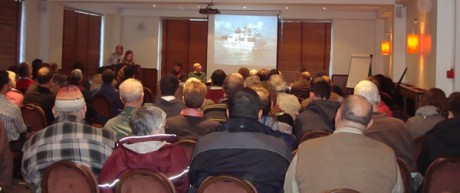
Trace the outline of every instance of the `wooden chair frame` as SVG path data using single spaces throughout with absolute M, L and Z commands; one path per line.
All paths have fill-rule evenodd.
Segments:
M 163 174 L 144 169 L 134 169 L 136 170 L 131 170 L 126 172 L 120 177 L 120 181 L 117 184 L 115 188 L 115 193 L 120 193 L 122 192 L 122 188 L 124 181 L 125 181 L 131 177 L 137 175 L 149 176 L 152 177 L 165 187 L 168 193 L 176 193 L 175 189 L 173 185 L 166 176 L 163 175 Z
M 449 163 L 459 164 L 460 166 L 460 157 L 441 157 L 432 162 L 429 166 L 425 175 L 424 183 L 423 188 L 423 193 L 429 193 L 429 188 L 430 190 L 432 176 L 434 172 L 438 168 L 444 164 Z
M 225 175 L 221 175 L 217 176 L 212 176 L 208 177 L 203 181 L 199 187 L 198 192 L 199 193 L 204 193 L 204 192 L 208 186 L 216 182 L 221 181 L 228 182 L 232 182 L 237 184 L 249 193 L 257 193 L 257 189 L 248 181 L 247 180 L 243 180 L 239 178 L 233 176 Z
M 48 179 L 50 174 L 53 170 L 54 168 L 61 167 L 61 166 L 68 167 L 74 169 L 80 173 L 84 176 L 85 176 L 86 181 L 89 185 L 91 189 L 90 192 L 93 193 L 99 193 L 97 184 L 96 183 L 92 178 L 91 174 L 86 170 L 83 168 L 84 166 L 68 160 L 64 160 L 62 161 L 56 162 L 49 166 L 42 177 L 41 184 L 42 189 L 42 193 L 48 193 Z
M 38 130 L 31 128 L 27 128 L 32 130 L 29 131 L 31 132 L 35 132 L 40 131 L 40 130 L 46 128 L 48 124 L 46 118 L 44 110 L 39 106 L 34 104 L 23 104 L 25 105 L 21 107 L 21 113 L 23 117 L 24 120 L 26 120 L 25 116 L 24 118 L 24 111 L 35 111 L 40 113 L 41 120 L 43 121 L 44 125 L 44 127 L 39 130 Z

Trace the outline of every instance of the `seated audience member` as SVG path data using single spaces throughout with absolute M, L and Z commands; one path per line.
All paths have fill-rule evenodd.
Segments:
M 98 68 L 97 73 L 92 77 L 90 85 L 90 92 L 94 94 L 94 92 L 101 87 L 104 82 L 103 83 L 102 74 L 106 69 L 112 69 L 112 68 L 105 66 L 102 67 Z M 112 84 L 114 86 L 116 85 L 115 81 L 113 81 Z M 113 70 L 112 71 L 113 73 Z
M 60 88 L 61 88 L 68 85 L 69 83 L 68 84 L 68 79 L 67 75 L 65 75 L 60 73 L 56 73 L 58 74 L 54 74 L 53 78 L 53 82 L 55 86 L 55 87 Z
M 218 103 L 220 99 L 224 96 L 224 94 L 222 86 L 225 78 L 226 78 L 226 75 L 224 71 L 219 69 L 213 72 L 211 76 L 212 85 L 210 86 L 206 95 L 206 98 L 209 99 L 213 100 L 216 103 Z
M 296 96 L 299 100 L 300 102 L 305 99 L 309 97 L 310 90 L 311 84 L 310 85 L 311 80 L 311 76 L 309 72 L 305 71 L 300 74 L 299 80 L 298 80 L 291 84 L 291 93 Z
M 82 81 L 84 80 L 83 76 L 83 72 L 79 69 L 76 69 L 72 70 L 69 76 L 69 83 L 78 87 L 82 93 L 84 97 L 86 105 L 87 104 L 89 104 L 92 96 L 91 95 L 90 91 L 83 86 L 83 82 Z M 89 124 L 91 125 L 95 120 L 97 116 L 97 114 L 94 108 L 90 105 L 87 108 L 85 117 L 85 121 Z
M 32 63 L 32 79 L 35 80 L 37 79 L 37 75 L 38 71 L 42 66 L 43 68 L 43 64 L 44 64 L 42 60 L 37 58 L 38 59 L 33 60 Z
M 107 160 L 104 165 L 98 179 L 101 189 L 101 193 L 110 193 L 114 192 L 114 181 L 118 179 L 124 172 L 135 169 L 145 169 L 164 174 L 168 177 L 171 177 L 182 174 L 179 178 L 172 180 L 177 193 L 186 193 L 189 188 L 189 182 L 187 173 L 184 173 L 188 166 L 188 160 L 184 150 L 180 147 L 170 143 L 178 140 L 174 135 L 166 135 L 164 130 L 166 114 L 160 108 L 150 105 L 139 108 L 133 112 L 130 122 L 133 134 L 137 137 L 127 137 L 120 140 L 116 148 Z
M 408 167 L 411 172 L 416 172 L 415 162 L 414 164 L 415 147 L 413 139 L 409 132 L 405 126 L 404 122 L 398 119 L 386 116 L 384 113 L 378 111 L 377 107 L 380 101 L 380 96 L 377 88 L 375 84 L 370 81 L 366 80 L 362 80 L 355 86 L 354 90 L 354 94 L 364 96 L 373 106 L 373 112 L 372 117 L 374 124 L 368 129 L 364 133 L 365 135 L 383 143 L 387 145 L 392 148 L 396 156 L 402 158 L 407 163 Z
M 9 85 L 10 83 L 10 89 L 5 95 L 8 100 L 14 104 L 18 105 L 20 107 L 24 106 L 23 105 L 24 96 L 22 92 L 16 89 L 17 79 L 16 73 L 15 73 L 11 71 L 7 71 L 10 80 Z
M 365 136 L 363 134 L 372 124 L 372 106 L 363 96 L 353 95 L 345 99 L 338 111 L 335 119 L 336 129 L 332 135 L 306 141 L 301 144 L 287 172 L 284 187 L 285 193 L 311 192 L 313 193 L 326 192 L 333 189 L 344 188 L 349 188 L 360 192 L 403 193 L 404 188 L 395 155 L 389 147 L 379 142 Z
M 176 62 L 173 67 L 173 69 L 171 73 L 173 75 L 181 82 L 185 82 L 187 79 L 187 75 L 183 73 L 182 72 L 182 67 L 183 67 L 181 63 L 178 63 Z
M 52 112 L 52 109 L 54 105 L 56 94 L 54 87 L 53 78 L 53 73 L 49 67 L 41 67 L 37 72 L 36 81 L 37 79 L 37 84 L 34 84 L 25 92 L 23 104 L 35 104 L 39 106 L 44 110 L 48 126 L 54 122 L 54 116 Z
M 114 116 L 118 115 L 121 111 L 123 107 L 123 105 L 120 100 L 119 90 L 115 88 L 112 83 L 113 83 L 115 77 L 115 73 L 110 69 L 106 69 L 101 73 L 102 81 L 103 79 L 103 84 L 98 89 L 94 90 L 92 95 L 94 96 L 99 94 L 103 95 L 109 99 L 112 107 L 112 113 Z
M 46 168 L 56 162 L 63 160 L 69 160 L 89 167 L 96 176 L 98 176 L 106 159 L 110 156 L 115 143 L 115 138 L 111 132 L 106 130 L 94 128 L 84 122 L 86 107 L 82 93 L 76 86 L 67 86 L 60 89 L 57 95 L 53 111 L 56 117 L 56 122 L 33 135 L 24 145 L 23 151 L 24 153 L 22 165 L 22 173 L 24 178 L 32 192 L 41 193 L 41 177 Z
M 258 122 L 261 114 L 260 104 L 260 100 L 257 94 L 254 90 L 248 88 L 244 88 L 231 95 L 228 104 L 228 109 L 230 116 L 229 120 L 218 128 L 218 130 L 200 138 L 195 147 L 191 162 L 189 174 L 191 185 L 190 193 L 196 193 L 198 188 L 204 179 L 209 176 L 222 175 L 229 175 L 239 177 L 249 181 L 255 186 L 258 192 L 265 193 L 276 193 L 283 192 L 282 188 L 285 174 L 291 158 L 291 154 L 290 150 L 286 144 L 279 136 L 280 132 L 275 132 L 266 126 Z
M 255 69 L 251 69 L 249 72 L 249 76 L 257 76 L 257 72 L 259 72 Z
M 206 74 L 207 73 L 203 72 L 202 67 L 200 63 L 194 63 L 193 66 L 193 71 L 188 74 L 188 78 L 192 78 L 193 77 L 198 79 L 204 83 L 206 83 Z
M 170 74 L 163 76 L 160 81 L 160 87 L 161 95 L 163 96 L 155 98 L 154 104 L 161 109 L 166 112 L 168 118 L 171 117 L 179 115 L 181 111 L 185 108 L 184 104 L 182 100 L 175 97 L 175 94 L 179 87 L 179 80 L 174 76 Z
M 166 122 L 167 126 L 166 129 L 166 133 L 170 134 L 174 134 L 180 137 L 192 138 L 196 139 L 208 133 L 215 131 L 219 123 L 216 121 L 208 120 L 205 118 L 203 113 L 200 109 L 204 100 L 206 93 L 206 85 L 199 80 L 195 78 L 189 78 L 185 83 L 183 87 L 183 100 L 185 104 L 185 108 L 181 111 L 180 115 L 168 118 Z
M 382 100 L 381 100 L 378 106 L 378 112 L 382 112 L 386 114 L 387 116 L 392 117 L 393 117 L 393 113 L 392 112 L 385 102 Z M 376 85 L 379 90 L 379 93 L 382 99 L 383 95 L 382 97 L 383 92 L 381 92 L 381 89 L 379 80 L 374 77 L 375 76 L 371 76 L 367 78 L 369 79 L 368 80 L 372 82 Z
M 270 77 L 270 75 L 271 75 L 269 70 L 264 68 L 263 68 L 259 70 L 258 70 L 256 75 L 257 75 L 262 82 L 267 81 L 269 81 Z
M 282 110 L 288 114 L 295 120 L 295 119 L 299 113 L 300 109 L 301 109 L 301 105 L 298 100 L 297 97 L 291 94 L 288 94 L 285 92 L 287 88 L 287 85 L 281 75 L 279 75 L 275 74 L 270 77 L 270 82 L 275 88 L 277 92 L 277 96 L 276 103 Z
M 261 104 L 262 114 L 259 120 L 259 122 L 270 128 L 275 132 L 280 132 L 282 133 L 278 134 L 286 143 L 291 149 L 294 146 L 295 138 L 292 134 L 292 126 L 284 122 L 278 121 L 274 115 L 270 114 L 272 106 L 273 106 L 270 100 L 269 92 L 264 88 L 262 86 L 256 87 L 258 86 L 254 87 L 251 87 L 259 96 Z
M 115 65 L 121 62 L 121 61 L 123 57 L 123 46 L 121 45 L 116 45 L 115 52 L 110 55 L 108 59 L 105 63 L 104 66 L 108 66 Z
M 255 87 L 262 86 L 262 82 L 260 80 L 258 76 L 250 76 L 246 78 L 244 83 L 245 85 L 245 87 L 252 88 L 250 87 Z
M 36 81 L 32 80 L 32 66 L 31 64 L 27 62 L 23 62 L 22 64 L 21 62 L 18 72 L 18 74 L 20 77 L 16 84 L 16 88 L 23 93 L 25 93 L 28 88 Z
M 206 109 L 212 108 L 216 108 L 221 109 L 218 111 L 208 111 L 205 115 L 206 118 L 212 118 L 222 120 L 227 120 L 228 117 L 226 113 L 228 98 L 234 93 L 238 90 L 244 88 L 244 81 L 242 77 L 239 73 L 233 73 L 229 75 L 224 79 L 223 87 L 224 95 L 224 96 L 219 102 L 218 104 L 214 104 L 208 105 L 204 107 L 204 111 L 206 111 Z
M 436 88 L 432 88 L 427 91 L 422 97 L 420 107 L 416 111 L 415 115 L 407 120 L 406 126 L 409 131 L 414 139 L 424 135 L 428 131 L 432 129 L 435 125 L 441 121 L 445 120 L 447 112 L 446 113 L 445 106 L 446 96 L 444 92 L 440 89 Z
M 239 68 L 238 72 L 243 78 L 245 81 L 249 76 L 250 74 L 249 69 L 245 67 L 240 67 L 242 68 Z
M 332 88 L 331 84 L 332 86 L 331 78 L 330 80 L 329 76 L 316 76 L 311 82 L 312 85 L 316 83 L 316 82 L 323 81 L 327 82 L 331 88 L 331 93 L 329 99 L 329 100 L 334 101 L 341 103 L 341 102 L 343 99 L 343 97 L 332 91 L 333 86 Z M 301 103 L 301 109 L 305 109 L 308 105 L 313 99 L 309 98 L 305 98 Z
M 225 77 L 223 84 L 224 97 L 218 102 L 221 103 L 225 103 L 229 100 L 227 99 L 238 90 L 244 88 L 244 80 L 242 76 L 238 73 L 233 73 Z
M 340 105 L 338 102 L 329 100 L 331 88 L 327 82 L 323 81 L 319 81 L 314 84 L 310 93 L 310 97 L 312 100 L 305 109 L 305 110 L 300 113 L 295 121 L 294 128 L 294 134 L 299 141 L 303 134 L 307 131 L 316 130 L 333 132 L 335 128 L 334 120 L 335 118 L 336 112 Z
M 443 157 L 447 157 L 460 156 L 460 143 L 459 139 L 460 135 L 460 92 L 454 92 L 449 96 L 447 104 L 448 115 L 448 119 L 442 121 L 435 125 L 433 129 L 428 131 L 425 135 L 425 139 L 422 144 L 422 149 L 417 161 L 417 166 L 420 173 L 425 174 L 428 167 L 432 162 L 438 158 Z
M 0 115 L 0 119 L 3 123 L 5 130 L 6 130 L 11 149 L 15 152 L 21 152 L 22 146 L 26 140 L 25 135 L 20 134 L 26 132 L 27 128 L 23 120 L 20 108 L 15 104 L 11 103 L 6 97 L 6 93 L 10 90 L 10 84 L 11 80 L 10 80 L 7 71 L 0 71 L 0 108 L 1 106 Z
M 116 134 L 116 138 L 119 139 L 132 135 L 132 131 L 130 127 L 129 122 L 132 112 L 136 109 L 142 106 L 144 96 L 143 87 L 140 81 L 135 79 L 131 78 L 124 81 L 120 86 L 120 97 L 121 101 L 124 105 L 124 109 L 120 114 L 109 120 L 107 122 L 104 126 L 104 130 L 105 129 L 112 131 Z

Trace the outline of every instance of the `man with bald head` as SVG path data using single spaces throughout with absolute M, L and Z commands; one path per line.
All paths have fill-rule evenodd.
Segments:
M 396 158 L 392 150 L 386 145 L 365 136 L 362 134 L 373 124 L 372 117 L 372 106 L 364 97 L 356 95 L 351 95 L 342 103 L 336 115 L 335 121 L 336 129 L 332 135 L 305 141 L 300 145 L 296 155 L 290 165 L 286 176 L 284 188 L 285 193 L 295 193 L 300 192 L 304 193 L 313 192 L 311 193 L 323 192 L 344 187 L 363 192 L 385 193 L 392 192 L 403 192 L 403 186 L 397 163 Z
M 391 147 L 395 153 L 397 157 L 401 157 L 407 164 L 411 172 L 415 172 L 416 168 L 414 159 L 415 153 L 415 147 L 414 142 L 404 122 L 398 119 L 388 116 L 384 113 L 378 111 L 378 105 L 380 102 L 380 95 L 377 86 L 372 82 L 368 80 L 362 80 L 355 86 L 354 93 L 356 95 L 360 95 L 364 97 L 371 103 L 373 107 L 373 111 L 372 116 L 374 123 L 364 134 Z
M 46 67 L 42 67 L 37 71 L 36 80 L 37 83 L 30 86 L 26 92 L 24 98 L 24 104 L 35 104 L 39 106 L 44 110 L 47 122 L 48 125 L 52 124 L 55 118 L 52 112 L 52 108 L 53 108 L 57 91 L 54 87 L 53 75 L 54 75 L 50 68 L 45 66 Z
M 299 100 L 300 103 L 303 99 L 305 99 L 309 97 L 309 96 L 311 84 L 310 85 L 311 77 L 311 76 L 309 72 L 307 71 L 305 71 L 300 74 L 299 80 L 298 80 L 291 84 L 291 93 L 296 96 Z

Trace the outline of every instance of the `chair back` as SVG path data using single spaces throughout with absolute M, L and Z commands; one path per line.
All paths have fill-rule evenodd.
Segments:
M 152 89 L 146 88 L 148 87 L 143 87 L 144 91 L 144 99 L 143 103 L 153 103 L 153 94 L 151 90 Z
M 115 193 L 176 193 L 173 185 L 166 176 L 160 173 L 154 172 L 149 170 L 141 169 L 137 169 L 135 170 L 131 170 L 126 172 L 120 177 L 120 181 L 117 184 L 115 188 Z
M 359 193 L 361 192 L 351 189 L 346 188 L 342 188 L 340 189 L 334 189 L 330 191 L 324 192 L 327 193 Z
M 302 136 L 299 143 L 301 143 L 307 140 L 316 138 L 330 135 L 332 133 L 328 131 L 316 130 L 310 130 L 306 132 L 302 135 Z
M 397 158 L 397 163 L 399 167 L 400 172 L 402 179 L 404 187 L 404 193 L 411 193 L 412 191 L 412 181 L 411 174 L 408 167 L 406 162 L 402 158 L 398 157 Z
M 213 105 L 208 105 L 203 108 L 204 115 L 207 119 L 217 121 L 221 123 L 222 123 L 226 122 L 227 118 L 227 104 L 211 104 Z
M 47 126 L 47 123 L 45 113 L 43 109 L 39 106 L 34 104 L 26 104 L 20 108 L 24 122 L 29 130 L 33 132 L 39 131 L 43 129 Z
M 183 148 L 189 161 L 191 160 L 191 158 L 194 148 L 196 144 L 196 140 L 194 139 L 182 139 L 178 141 L 175 144 Z
M 237 178 L 232 176 L 225 175 L 222 175 L 218 176 L 211 176 L 205 179 L 201 184 L 198 190 L 198 193 L 217 193 L 215 192 L 224 193 L 257 193 L 257 191 L 255 187 L 248 181 Z
M 432 162 L 428 168 L 425 177 L 424 185 L 423 189 L 423 193 L 430 193 L 453 192 L 460 192 L 460 185 L 459 181 L 460 177 L 460 157 L 448 157 L 446 158 L 439 158 Z
M 100 94 L 96 94 L 96 95 L 92 97 L 91 102 L 90 102 L 92 107 L 93 107 L 96 112 L 97 116 L 96 117 L 96 123 L 104 125 L 107 121 L 113 117 L 112 112 L 112 105 L 109 99 L 104 95 Z
M 54 163 L 47 168 L 42 178 L 41 185 L 43 193 L 99 193 L 99 189 L 97 185 L 97 181 L 95 176 L 89 168 L 83 165 L 79 164 L 73 162 L 68 160 L 65 160 Z
M 3 122 L 0 121 L 0 161 L 1 159 L 0 163 L 0 187 L 2 186 L 6 186 L 11 185 L 12 179 L 13 167 L 13 156 L 12 156 L 8 140 L 7 133 L 4 127 Z

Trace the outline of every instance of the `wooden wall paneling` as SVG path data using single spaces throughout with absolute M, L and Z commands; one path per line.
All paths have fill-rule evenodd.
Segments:
M 21 3 L 13 1 L 2 0 L 0 3 L 0 56 L 0 65 L 1 69 L 5 69 L 11 66 L 16 65 L 19 61 L 19 51 L 20 33 L 20 29 Z
M 192 65 L 197 62 L 201 64 L 204 72 L 206 72 L 207 68 L 207 50 L 208 22 L 206 21 L 189 21 L 189 32 L 188 57 L 189 65 Z M 189 68 L 191 72 L 192 68 Z M 189 72 L 189 71 L 183 71 L 185 72 Z
M 141 68 L 141 81 L 143 85 L 143 86 L 148 88 L 153 92 L 153 96 L 156 96 L 157 92 L 156 85 L 157 87 L 157 79 L 158 73 L 157 69 L 151 69 Z
M 291 82 L 297 79 L 299 74 L 298 70 L 301 64 L 302 57 L 301 56 L 302 45 L 301 43 L 302 35 L 301 31 L 302 25 L 300 22 L 283 22 L 279 24 L 278 54 L 278 69 L 283 73 L 283 77 L 285 77 L 286 81 Z
M 88 63 L 88 42 L 89 22 L 89 16 L 85 14 L 77 14 L 77 24 L 76 45 L 76 61 L 74 62 L 79 62 L 85 65 Z
M 325 23 L 325 44 L 324 57 L 325 55 L 324 64 L 324 68 L 328 70 L 329 72 L 330 63 L 331 45 L 331 23 L 327 22 L 329 23 Z
M 167 68 L 167 56 L 168 54 L 167 49 L 168 43 L 167 45 L 168 31 L 168 21 L 170 20 L 165 19 L 161 21 L 162 29 L 162 33 L 161 56 L 161 75 L 164 75 L 168 73 Z
M 317 23 L 303 22 L 302 25 L 302 66 L 308 71 L 313 74 L 319 71 L 323 71 L 327 72 L 330 70 L 325 68 L 325 43 L 326 45 L 325 33 L 326 27 L 324 23 Z
M 176 62 L 181 63 L 183 66 L 182 72 L 187 72 L 193 64 L 189 64 L 188 57 L 188 42 L 189 37 L 188 32 L 189 26 L 189 20 L 169 20 L 167 23 L 166 45 L 166 53 L 167 51 L 166 59 L 166 63 L 165 67 L 166 69 L 166 73 L 170 73 L 175 63 Z
M 85 68 L 86 66 L 86 73 L 85 71 L 87 77 L 91 77 L 95 74 L 96 74 L 99 64 L 100 54 L 100 47 L 101 25 L 101 17 L 99 16 L 95 16 L 89 15 L 89 20 L 88 41 L 88 48 L 87 50 L 88 58 Z
M 62 55 L 61 70 L 62 72 L 68 74 L 73 64 L 76 60 L 76 46 L 75 48 L 77 37 L 76 39 L 77 33 L 77 13 L 71 10 L 64 10 L 63 41 Z

